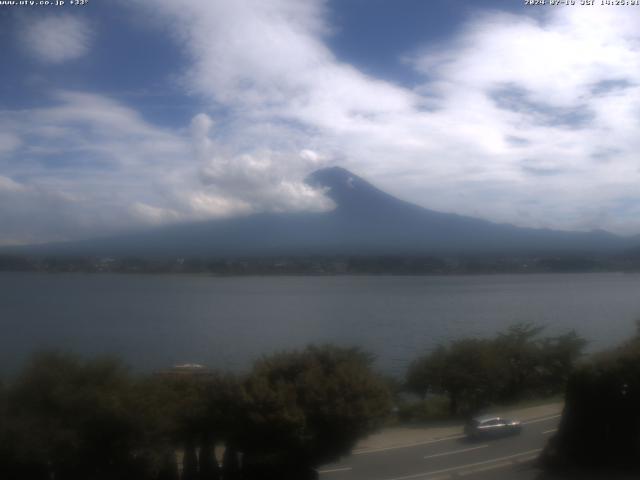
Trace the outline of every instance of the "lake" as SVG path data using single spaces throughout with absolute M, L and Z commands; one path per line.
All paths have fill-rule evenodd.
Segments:
M 437 343 L 465 336 L 488 336 L 515 322 L 533 322 L 546 325 L 549 335 L 575 329 L 590 341 L 589 350 L 598 350 L 625 340 L 635 332 L 635 319 L 640 318 L 640 274 L 561 274 L 442 276 L 228 277 L 145 275 L 0 273 L 0 374 L 10 374 L 20 367 L 30 352 L 43 348 L 69 349 L 83 354 L 110 353 L 119 355 L 136 370 L 148 371 L 190 361 L 235 371 L 246 369 L 255 358 L 270 352 L 324 342 L 360 346 L 376 355 L 378 368 L 387 373 L 400 374 L 414 357 L 433 348 Z

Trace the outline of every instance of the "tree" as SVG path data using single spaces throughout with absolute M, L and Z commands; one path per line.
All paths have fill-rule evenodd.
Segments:
M 199 480 L 198 461 L 195 444 L 194 444 L 193 440 L 187 440 L 184 449 L 182 480 Z
M 203 436 L 200 450 L 198 458 L 200 478 L 202 480 L 220 480 L 220 468 L 216 459 L 214 450 L 215 444 L 210 433 L 206 431 Z
M 9 478 L 9 464 L 13 463 L 12 454 L 10 447 L 12 443 L 10 439 L 8 422 L 9 424 L 9 419 L 7 411 L 7 393 L 3 382 L 0 379 L 0 478 Z
M 407 390 L 419 396 L 424 400 L 429 393 L 440 393 L 443 389 L 443 383 L 442 379 L 445 369 L 447 361 L 448 350 L 445 346 L 440 345 L 431 353 L 418 358 L 411 363 L 406 374 L 405 385 Z
M 595 356 L 571 374 L 568 381 L 565 398 L 565 406 L 557 434 L 550 440 L 542 455 L 543 464 L 552 469 L 575 468 L 592 469 L 597 468 L 607 473 L 606 478 L 616 478 L 616 470 L 633 470 L 635 479 L 640 471 L 640 335 L 615 349 Z
M 470 414 L 493 402 L 510 402 L 527 395 L 546 395 L 561 392 L 573 367 L 582 354 L 586 342 L 573 331 L 556 337 L 540 338 L 543 327 L 525 323 L 513 325 L 492 339 L 462 339 L 437 347 L 434 351 L 415 360 L 408 369 L 405 382 L 406 388 L 424 398 L 429 393 L 445 394 L 449 397 L 451 414 Z
M 360 437 L 372 431 L 390 411 L 390 397 L 384 381 L 371 371 L 371 358 L 359 350 L 327 346 L 319 347 L 311 346 L 304 350 L 272 355 L 257 362 L 245 385 L 244 417 L 238 447 L 243 453 L 243 479 L 294 478 L 299 479 L 314 478 L 314 467 L 336 459 L 349 452 Z
M 541 353 L 541 388 L 546 390 L 549 394 L 561 393 L 566 387 L 569 377 L 578 361 L 582 356 L 588 342 L 572 330 L 565 334 L 554 337 L 546 338 L 542 340 Z
M 169 450 L 165 450 L 162 454 L 156 480 L 180 480 L 178 465 L 176 459 L 175 452 Z
M 214 480 L 220 477 L 219 467 L 214 456 L 215 439 L 223 441 L 234 438 L 243 399 L 241 385 L 233 375 L 224 375 L 214 370 L 194 373 L 183 373 L 167 372 L 153 377 L 142 383 L 138 396 L 141 400 L 141 415 L 149 415 L 157 421 L 148 427 L 151 445 L 162 446 L 167 450 L 183 450 L 183 477 L 189 479 Z
M 501 401 L 512 401 L 516 400 L 537 383 L 540 372 L 540 368 L 542 360 L 542 347 L 539 337 L 544 328 L 530 323 L 518 323 L 511 326 L 504 332 L 499 333 L 494 340 L 495 353 L 500 356 L 502 381 L 497 395 Z
M 500 362 L 490 341 L 478 339 L 464 339 L 452 342 L 446 346 L 439 346 L 435 351 L 417 360 L 409 369 L 407 385 L 415 392 L 423 395 L 427 393 L 443 394 L 449 397 L 450 411 L 452 415 L 463 414 L 469 414 L 488 404 L 496 397 L 496 384 L 499 380 L 500 372 Z
M 241 477 L 241 468 L 238 457 L 239 454 L 232 444 L 227 444 L 224 452 L 223 461 L 222 472 L 222 476 L 224 480 L 239 480 Z
M 145 467 L 136 455 L 141 435 L 141 426 L 133 414 L 133 399 L 131 395 L 131 379 L 126 368 L 114 360 L 105 358 L 83 361 L 72 355 L 50 352 L 35 355 L 10 391 L 7 401 L 7 414 L 11 419 L 12 461 L 19 475 L 14 478 L 48 478 L 53 475 L 56 479 L 143 478 L 142 471 Z
M 314 467 L 348 452 L 359 437 L 371 431 L 390 411 L 389 393 L 384 380 L 371 371 L 371 357 L 358 350 L 326 346 L 275 355 L 257 362 L 251 374 L 241 382 L 234 377 L 211 372 L 200 374 L 161 374 L 135 379 L 118 361 L 103 358 L 87 360 L 71 355 L 52 352 L 37 354 L 29 363 L 6 394 L 0 388 L 0 478 L 10 480 L 130 480 L 178 480 L 176 452 L 184 451 L 182 476 L 186 479 L 215 480 L 222 474 L 224 479 L 295 479 L 316 478 Z M 216 440 L 227 446 L 222 473 L 214 457 Z
M 495 400 L 497 385 L 501 377 L 500 359 L 496 356 L 491 341 L 476 339 L 463 339 L 451 343 L 448 350 L 440 379 L 440 385 L 441 391 L 449 396 L 450 402 L 450 409 L 452 414 L 471 414 Z

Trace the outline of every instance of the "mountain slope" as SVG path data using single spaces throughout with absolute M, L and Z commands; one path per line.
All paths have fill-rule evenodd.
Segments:
M 500 252 L 525 252 L 604 251 L 622 248 L 627 244 L 627 240 L 604 231 L 586 232 L 566 232 L 543 229 L 520 228 L 507 224 L 498 224 L 476 218 L 438 212 L 405 202 L 379 190 L 360 178 L 341 168 L 335 167 L 318 171 L 308 178 L 309 183 L 330 188 L 327 194 L 339 205 L 333 214 L 344 219 L 351 226 L 355 226 L 360 235 L 375 234 L 379 244 L 402 246 L 410 250 L 465 253 Z
M 494 223 L 474 218 L 432 211 L 398 199 L 378 189 L 361 178 L 342 168 L 334 167 L 313 172 L 306 181 L 311 185 L 326 189 L 326 193 L 337 205 L 333 211 L 324 213 L 258 214 L 245 217 L 171 226 L 140 233 L 100 239 L 30 247 L 29 252 L 36 253 L 111 256 L 208 256 L 212 257 L 253 255 L 380 254 L 553 253 L 578 252 L 606 253 L 621 250 L 629 246 L 631 241 L 602 231 L 592 232 L 565 232 L 549 230 L 519 228 L 511 225 Z

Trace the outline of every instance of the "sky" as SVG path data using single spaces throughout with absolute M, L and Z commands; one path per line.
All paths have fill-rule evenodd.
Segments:
M 190 222 L 263 212 L 325 211 L 335 207 L 323 192 L 306 185 L 303 178 L 316 169 L 339 164 L 391 194 L 424 207 L 528 227 L 579 230 L 603 229 L 625 235 L 640 233 L 640 134 L 640 5 L 588 5 L 525 5 L 523 0 L 155 0 L 90 0 L 85 6 L 0 6 L 0 245 L 36 243 L 94 237 L 180 222 Z

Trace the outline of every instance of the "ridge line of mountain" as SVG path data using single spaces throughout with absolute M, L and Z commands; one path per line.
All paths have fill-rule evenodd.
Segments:
M 640 246 L 639 237 L 622 237 L 601 230 L 586 232 L 523 228 L 455 214 L 435 211 L 401 200 L 379 189 L 360 177 L 341 167 L 330 167 L 313 172 L 304 180 L 311 186 L 323 189 L 336 206 L 332 211 L 317 213 L 262 213 L 241 217 L 165 226 L 141 232 L 92 239 L 0 249 L 0 253 L 51 255 L 119 257 L 128 256 L 151 257 L 203 257 L 344 255 L 456 255 L 477 254 L 498 255 L 591 253 L 602 254 L 622 252 Z

